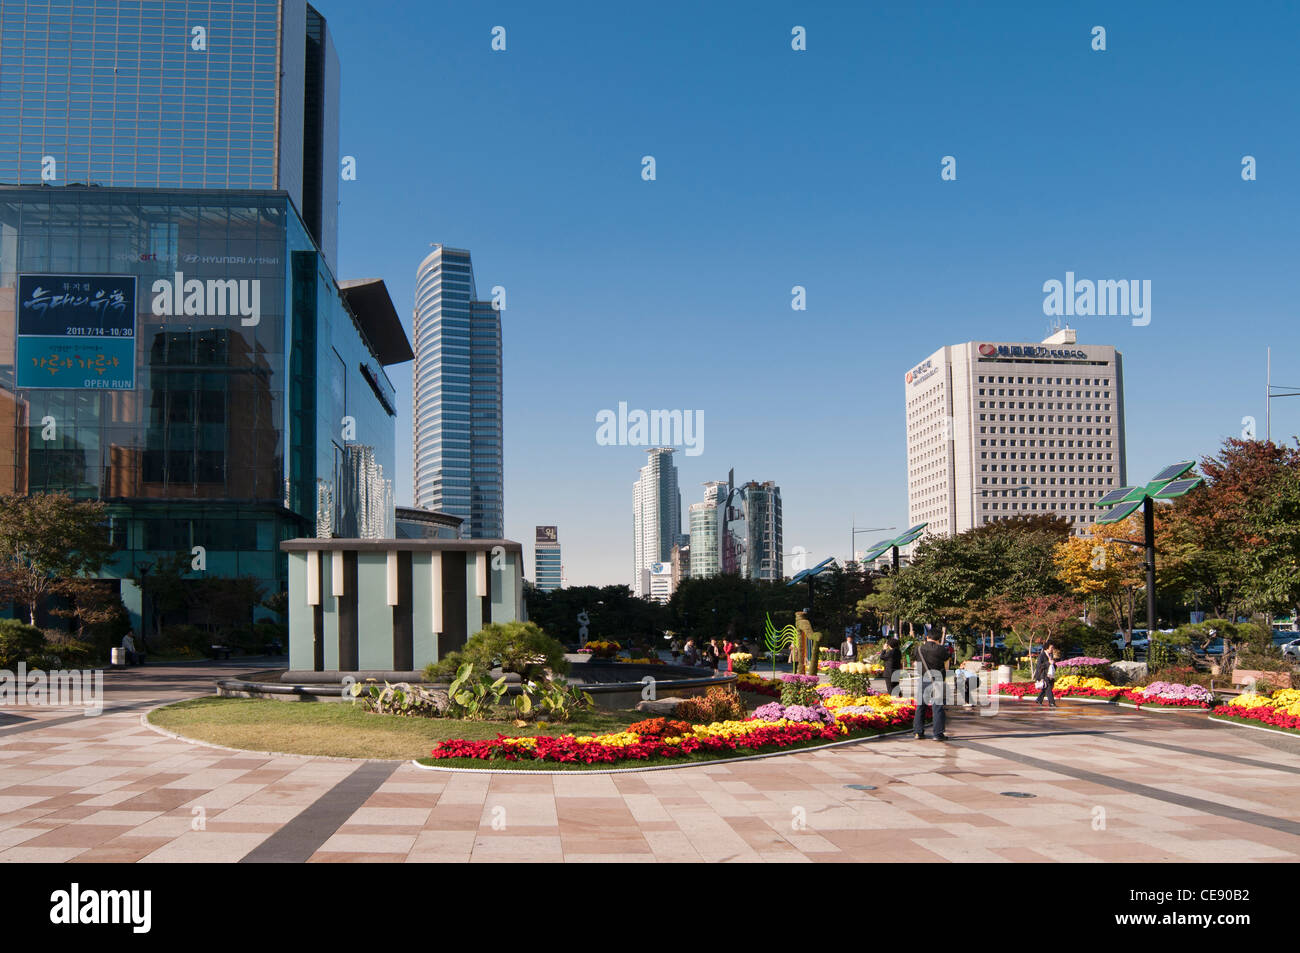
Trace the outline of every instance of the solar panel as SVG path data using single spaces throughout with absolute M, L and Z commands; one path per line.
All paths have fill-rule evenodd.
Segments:
M 1108 506 L 1121 501 L 1135 488 L 1133 487 L 1122 487 L 1109 491 L 1101 497 L 1094 501 L 1094 505 L 1099 506 Z
M 1182 496 L 1202 482 L 1202 477 L 1174 480 L 1166 485 L 1158 492 L 1154 496 L 1159 499 L 1170 499 Z
M 900 547 L 909 545 L 916 540 L 923 534 L 924 530 L 919 530 L 902 535 L 895 540 L 893 544 Z
M 886 551 L 893 547 L 892 541 L 883 541 L 876 544 L 867 550 L 862 559 L 863 562 L 869 562 L 875 560 Z
M 802 571 L 793 577 L 788 581 L 787 585 L 792 586 L 798 583 L 805 581 L 810 577 L 817 575 L 836 559 L 832 556 L 827 558 L 817 565 L 809 569 Z
M 1096 524 L 1107 524 L 1119 522 L 1125 519 L 1142 506 L 1142 500 L 1122 502 L 1095 520 Z
M 1123 499 L 1127 502 L 1140 502 L 1146 497 L 1147 493 L 1146 487 L 1141 486 L 1132 488 Z
M 1184 461 L 1166 467 L 1152 478 L 1152 482 L 1175 479 L 1181 476 L 1196 465 L 1194 461 Z

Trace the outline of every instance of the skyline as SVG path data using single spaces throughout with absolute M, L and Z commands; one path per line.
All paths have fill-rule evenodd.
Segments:
M 1263 436 L 1265 347 L 1273 345 L 1276 383 L 1300 357 L 1284 275 L 1294 254 L 1296 132 L 1287 115 L 1293 9 L 1263 21 L 1221 22 L 1206 5 L 1129 9 L 974 11 L 941 4 L 921 10 L 796 12 L 780 4 L 756 4 L 741 16 L 670 4 L 652 11 L 544 12 L 506 3 L 487 12 L 397 5 L 391 15 L 426 41 L 406 53 L 385 42 L 391 22 L 322 3 L 344 63 L 340 152 L 357 158 L 357 180 L 340 183 L 340 276 L 382 274 L 402 314 L 412 306 L 414 266 L 432 241 L 473 250 L 478 267 L 510 292 L 503 318 L 506 535 L 531 549 L 532 526 L 561 527 L 569 585 L 634 582 L 626 577 L 626 486 L 644 460 L 644 447 L 599 445 L 597 414 L 620 406 L 702 411 L 708 422 L 700 456 L 675 455 L 685 504 L 731 468 L 781 485 L 787 548 L 843 557 L 848 526 L 906 524 L 904 373 L 939 347 L 973 339 L 1035 343 L 1051 331 L 1044 284 L 1067 277 L 1150 282 L 1144 326 L 1121 316 L 1074 318 L 1080 344 L 1112 344 L 1125 355 L 1129 471 L 1209 454 L 1253 416 Z M 403 122 L 401 89 L 441 89 L 442 128 L 478 128 L 451 148 L 423 124 Z M 1274 404 L 1274 439 L 1300 432 L 1300 401 Z M 396 499 L 410 501 L 410 459 L 399 447 Z M 1090 50 L 1092 25 L 1107 25 L 1108 50 Z M 790 27 L 807 27 L 807 51 L 790 50 Z M 507 27 L 507 50 L 491 51 L 491 27 Z M 790 310 L 793 286 L 806 288 L 807 311 Z M 943 156 L 956 157 L 957 180 L 941 180 Z M 656 156 L 656 180 L 641 179 L 644 155 Z M 1257 159 L 1257 180 L 1240 177 L 1245 155 Z M 410 394 L 407 368 L 392 369 L 397 389 Z

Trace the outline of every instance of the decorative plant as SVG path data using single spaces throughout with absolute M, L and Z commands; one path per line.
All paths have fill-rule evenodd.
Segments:
M 428 689 L 403 682 L 395 685 L 385 682 L 382 688 L 374 682 L 359 682 L 352 685 L 350 690 L 353 698 L 359 701 L 367 711 L 382 714 L 417 717 L 436 717 L 444 713 L 448 702 Z
M 479 720 L 487 717 L 496 705 L 500 704 L 509 689 L 504 675 L 494 680 L 487 674 L 482 675 L 477 679 L 472 678 L 474 666 L 468 662 L 461 665 L 448 691 L 450 713 L 457 717 L 473 720 Z
M 576 712 L 591 710 L 595 705 L 591 695 L 575 686 L 570 686 L 561 679 L 553 679 L 542 684 L 536 691 L 535 703 L 537 708 L 546 715 L 547 719 L 554 722 L 568 722 Z
M 776 672 L 776 656 L 783 649 L 792 650 L 798 633 L 794 625 L 790 624 L 778 631 L 775 627 L 768 613 L 766 617 L 764 642 L 767 652 L 771 655 L 774 677 Z
M 732 720 L 739 720 L 745 717 L 745 706 L 734 689 L 728 687 L 715 686 L 708 689 L 705 695 L 687 698 L 678 704 L 674 711 L 675 717 L 692 722 L 708 724 Z

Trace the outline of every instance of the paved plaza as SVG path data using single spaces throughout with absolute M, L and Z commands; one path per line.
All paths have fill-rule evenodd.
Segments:
M 248 663 L 155 667 L 105 673 L 105 714 L 95 718 L 60 709 L 0 709 L 0 862 L 370 861 L 1297 861 L 1300 851 L 1295 791 L 1300 784 L 1300 739 L 1209 724 L 1201 714 L 1135 712 L 1106 705 L 1064 702 L 1053 713 L 1025 701 L 1004 701 L 996 717 L 955 711 L 947 745 L 903 734 L 821 750 L 732 763 L 618 774 L 513 775 L 436 772 L 405 763 L 238 753 L 174 739 L 143 725 L 141 714 L 157 704 L 212 693 L 214 678 L 248 673 Z

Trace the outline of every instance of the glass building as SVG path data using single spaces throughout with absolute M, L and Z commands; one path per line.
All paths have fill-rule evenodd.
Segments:
M 673 447 L 648 449 L 648 462 L 640 471 L 640 477 L 634 484 L 634 595 L 649 598 L 652 567 L 671 564 L 672 547 L 679 542 L 681 534 L 681 503 L 677 470 L 672 458 Z
M 0 493 L 62 492 L 107 502 L 117 554 L 106 575 L 123 579 L 123 598 L 134 613 L 139 611 L 138 568 L 162 556 L 203 545 L 209 574 L 255 576 L 272 592 L 283 589 L 288 558 L 276 548 L 281 540 L 343 532 L 391 537 L 397 395 L 383 368 L 412 359 L 411 347 L 382 280 L 337 283 L 288 195 L 282 191 L 150 190 L 68 187 L 0 187 Z
M 722 571 L 719 532 L 722 499 L 726 496 L 726 483 L 713 481 L 705 484 L 705 501 L 691 504 L 688 511 L 689 519 L 690 578 L 707 578 L 718 575 Z
M 756 581 L 777 582 L 783 580 L 783 535 L 781 499 L 779 487 L 771 481 L 760 483 L 752 481 L 743 486 L 745 538 L 742 575 Z
M 437 245 L 418 267 L 415 303 L 413 393 L 414 505 L 463 518 L 462 532 L 470 538 L 500 538 L 504 537 L 501 315 L 491 301 L 478 301 L 470 252 Z
M 539 590 L 547 592 L 562 588 L 562 570 L 561 549 L 558 539 L 558 530 L 556 526 L 536 526 L 534 555 L 535 559 L 535 584 Z
M 339 61 L 323 17 L 303 0 L 0 0 L 0 185 L 94 185 L 103 187 L 286 190 L 329 267 L 335 267 L 337 235 Z

